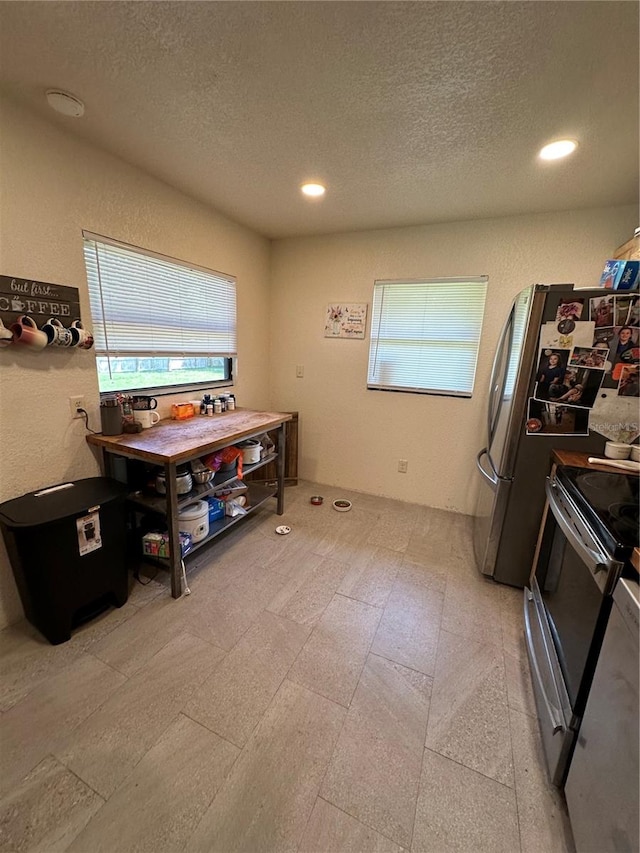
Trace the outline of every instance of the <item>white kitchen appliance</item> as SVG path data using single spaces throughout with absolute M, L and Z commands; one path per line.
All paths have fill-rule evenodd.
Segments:
M 576 325 L 560 319 L 563 305 L 577 303 L 583 305 L 578 323 L 589 321 L 590 299 L 601 298 L 609 292 L 602 289 L 574 289 L 572 284 L 560 285 L 533 285 L 517 295 L 501 333 L 494 360 L 488 392 L 486 434 L 483 440 L 484 445 L 477 455 L 477 467 L 481 475 L 474 518 L 474 548 L 478 570 L 499 582 L 524 587 L 529 577 L 545 500 L 545 479 L 551 464 L 550 458 L 552 449 L 579 451 L 595 456 L 603 452 L 606 439 L 592 428 L 597 410 L 606 408 L 608 423 L 637 424 L 637 399 L 619 397 L 613 382 L 607 379 L 598 393 L 597 400 L 589 416 L 591 429 L 588 434 L 532 433 L 529 401 L 534 395 L 540 352 L 540 340 L 542 325 L 551 324 L 559 341 L 565 340 Z M 557 348 L 569 345 L 558 343 Z
M 209 535 L 209 506 L 207 501 L 203 500 L 199 500 L 188 505 L 179 511 L 178 516 L 180 530 L 191 535 L 194 544 L 203 540 Z

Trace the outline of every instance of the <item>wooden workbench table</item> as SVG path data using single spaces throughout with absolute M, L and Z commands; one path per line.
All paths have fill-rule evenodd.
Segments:
M 159 503 L 166 515 L 169 537 L 170 554 L 169 563 L 172 595 L 175 599 L 182 594 L 181 570 L 182 558 L 179 538 L 178 499 L 176 480 L 176 466 L 271 430 L 278 429 L 277 452 L 277 488 L 274 496 L 277 500 L 277 512 L 280 516 L 284 510 L 284 491 L 285 423 L 293 417 L 289 413 L 263 412 L 246 409 L 240 409 L 211 417 L 201 416 L 182 421 L 164 420 L 157 425 L 139 433 L 108 436 L 93 434 L 87 436 L 87 443 L 102 449 L 105 474 L 112 474 L 112 457 L 118 456 L 154 464 L 164 468 L 167 489 L 166 502 Z M 203 490 L 192 499 L 197 500 Z

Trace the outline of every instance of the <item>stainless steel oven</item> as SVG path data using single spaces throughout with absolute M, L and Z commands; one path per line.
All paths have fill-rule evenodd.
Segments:
M 548 511 L 538 556 L 524 598 L 525 634 L 543 743 L 551 780 L 558 786 L 564 785 L 612 605 L 612 594 L 619 577 L 626 570 L 628 557 L 638 541 L 638 476 L 616 474 L 560 466 L 546 484 Z

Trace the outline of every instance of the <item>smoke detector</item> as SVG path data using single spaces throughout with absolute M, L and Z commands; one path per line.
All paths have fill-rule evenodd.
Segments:
M 77 118 L 83 116 L 85 109 L 84 103 L 79 99 L 73 95 L 62 90 L 51 89 L 46 92 L 47 101 L 52 109 L 64 115 Z

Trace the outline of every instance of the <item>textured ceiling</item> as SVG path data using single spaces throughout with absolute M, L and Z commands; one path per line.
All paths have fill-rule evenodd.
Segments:
M 0 87 L 56 123 L 270 237 L 336 232 L 636 202 L 638 193 L 638 4 L 632 2 L 109 2 L 0 2 Z M 86 102 L 86 117 L 77 120 L 56 116 L 43 101 L 47 87 L 68 89 Z M 565 135 L 580 139 L 581 147 L 568 161 L 540 164 L 535 155 L 542 143 Z M 309 202 L 299 194 L 299 184 L 312 178 L 327 184 L 324 199 Z

